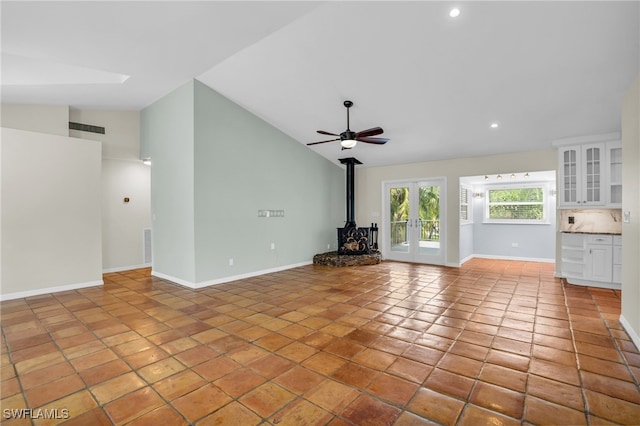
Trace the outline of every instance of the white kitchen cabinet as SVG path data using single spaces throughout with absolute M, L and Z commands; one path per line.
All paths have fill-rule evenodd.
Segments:
M 621 235 L 615 235 L 613 239 L 613 264 L 612 279 L 613 283 L 621 284 L 622 280 L 622 270 L 621 266 L 622 262 L 622 239 Z
M 586 260 L 585 264 L 586 268 L 584 278 L 588 280 L 607 282 L 612 282 L 613 260 L 613 239 L 611 235 L 586 235 Z
M 552 143 L 558 148 L 558 208 L 584 208 L 597 207 L 622 208 L 622 144 L 618 132 L 609 134 L 557 140 Z
M 561 245 L 561 264 L 562 276 L 567 279 L 572 278 L 580 279 L 584 278 L 586 268 L 585 263 L 585 252 L 586 248 L 584 234 L 562 233 Z
M 561 233 L 561 264 L 562 276 L 568 283 L 572 284 L 620 289 L 621 255 L 621 236 L 615 235 L 568 233 Z M 615 247 L 620 247 L 619 253 Z
M 607 195 L 606 203 L 607 207 L 621 208 L 622 202 L 622 148 L 621 141 L 617 141 L 613 142 L 607 142 L 605 150 L 607 173 L 607 187 L 606 191 Z
M 574 207 L 601 206 L 605 204 L 605 197 L 603 197 L 603 172 L 605 168 L 605 143 L 592 143 L 578 145 L 559 147 L 559 160 L 558 203 L 559 207 Z

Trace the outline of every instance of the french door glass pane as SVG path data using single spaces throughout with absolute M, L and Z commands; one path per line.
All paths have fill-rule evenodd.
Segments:
M 440 186 L 421 186 L 418 188 L 419 194 L 419 254 L 437 254 L 440 247 Z
M 391 242 L 390 246 L 392 252 L 409 252 L 409 231 L 408 222 L 410 215 L 409 187 L 396 187 L 390 189 L 389 197 L 390 203 L 390 234 Z

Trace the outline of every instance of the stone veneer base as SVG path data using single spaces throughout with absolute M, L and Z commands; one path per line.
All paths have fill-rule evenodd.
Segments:
M 376 251 L 369 254 L 353 255 L 338 255 L 337 251 L 316 254 L 313 259 L 313 264 L 337 267 L 369 265 L 379 264 L 382 260 L 380 251 Z

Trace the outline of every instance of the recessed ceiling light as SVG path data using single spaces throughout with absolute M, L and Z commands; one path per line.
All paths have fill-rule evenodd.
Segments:
M 499 127 L 498 123 L 493 123 L 489 126 L 494 129 Z
M 460 9 L 458 8 L 452 8 L 449 13 L 450 17 L 454 18 L 459 16 L 460 14 Z

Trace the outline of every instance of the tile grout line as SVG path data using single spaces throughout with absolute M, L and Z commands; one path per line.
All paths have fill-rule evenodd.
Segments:
M 567 293 L 566 283 L 565 279 L 561 279 L 561 286 L 568 318 L 568 326 L 571 336 L 571 340 L 575 358 L 578 377 L 580 387 L 580 391 L 584 408 L 583 411 L 587 425 L 591 425 L 591 420 L 589 403 L 585 391 L 584 383 L 581 372 L 581 367 L 575 335 L 574 327 L 569 300 Z
M 608 322 L 597 301 L 593 294 L 589 290 L 589 295 L 595 306 L 598 311 L 599 316 L 601 320 L 604 324 L 607 330 L 608 335 L 612 340 L 616 350 L 620 356 L 626 369 L 630 376 L 634 381 L 636 387 L 640 392 L 640 383 L 634 374 L 626 357 L 623 352 L 624 352 L 620 346 L 618 340 L 612 332 Z

